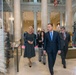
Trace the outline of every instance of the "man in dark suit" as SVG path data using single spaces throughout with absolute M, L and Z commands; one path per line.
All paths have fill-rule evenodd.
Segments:
M 68 45 L 70 41 L 70 34 L 67 32 L 66 31 L 64 26 L 62 26 L 61 29 L 60 37 L 61 47 L 61 56 L 63 67 L 64 68 L 66 68 L 66 61 L 65 60 L 68 49 Z
M 73 42 L 73 47 L 76 47 L 76 30 L 73 34 L 72 40 Z
M 51 24 L 49 23 L 47 27 L 48 31 L 45 35 L 44 46 L 44 54 L 46 54 L 47 52 L 48 58 L 48 64 L 51 75 L 55 75 L 54 74 L 53 68 L 55 63 L 57 53 L 57 51 L 59 55 L 61 53 L 60 46 L 60 40 L 59 33 L 55 31 L 53 31 L 53 24 Z

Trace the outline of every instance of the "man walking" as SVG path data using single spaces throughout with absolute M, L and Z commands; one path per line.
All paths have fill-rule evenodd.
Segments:
M 53 68 L 55 63 L 57 53 L 57 51 L 59 55 L 61 53 L 60 44 L 60 40 L 59 33 L 53 30 L 53 24 L 51 24 L 49 23 L 47 27 L 48 31 L 45 35 L 44 46 L 44 54 L 46 54 L 47 52 L 48 58 L 48 62 L 49 70 L 51 74 L 51 75 L 55 75 L 54 74 Z
M 62 26 L 61 29 L 60 37 L 61 47 L 61 56 L 63 67 L 64 68 L 66 68 L 66 61 L 65 60 L 68 49 L 68 45 L 70 41 L 70 34 L 67 32 L 66 31 L 64 26 Z

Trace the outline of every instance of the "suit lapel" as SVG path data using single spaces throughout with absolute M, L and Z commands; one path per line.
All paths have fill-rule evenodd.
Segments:
M 65 35 L 66 33 L 66 39 L 68 35 L 66 31 Z
M 63 36 L 62 32 L 61 34 L 60 32 L 61 35 L 59 36 L 63 39 L 64 39 Z M 66 35 L 65 41 L 67 37 L 68 36 L 66 31 L 65 35 Z
M 51 41 L 50 33 L 48 31 L 48 39 Z
M 61 33 L 60 38 L 64 39 L 63 38 L 63 34 L 61 32 L 60 35 Z
M 55 37 L 55 31 L 53 31 L 53 41 Z

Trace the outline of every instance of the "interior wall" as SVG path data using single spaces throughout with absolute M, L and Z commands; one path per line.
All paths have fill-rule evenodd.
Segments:
M 26 10 L 23 14 L 23 30 L 22 28 L 23 32 L 28 31 L 28 27 L 32 25 L 33 27 L 34 23 L 34 13 L 32 12 L 26 12 Z M 53 22 L 54 28 L 54 30 L 56 30 L 57 24 L 60 23 L 60 13 L 58 12 L 51 12 L 50 15 L 51 13 L 50 18 L 52 24 Z M 37 29 L 40 30 L 41 30 L 41 12 L 38 12 L 37 15 Z M 64 22 L 63 21 L 63 23 L 64 23 Z
M 23 14 L 23 26 L 22 30 L 23 32 L 28 31 L 28 27 L 30 26 L 34 26 L 34 13 L 32 12 L 26 12 L 26 10 Z M 41 30 L 41 13 L 39 11 L 37 14 L 37 29 L 40 30 Z
M 22 28 L 23 32 L 28 31 L 28 27 L 30 26 L 34 26 L 34 20 L 26 20 L 28 21 L 23 20 L 23 30 Z M 37 29 L 40 29 L 41 27 L 41 21 L 37 21 Z
M 51 23 L 53 23 L 53 29 L 56 30 L 57 24 L 60 23 L 60 13 L 58 12 L 51 12 Z

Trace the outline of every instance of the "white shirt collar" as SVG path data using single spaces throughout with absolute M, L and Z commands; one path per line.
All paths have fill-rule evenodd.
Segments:
M 49 32 L 52 32 L 53 35 L 53 30 Z

